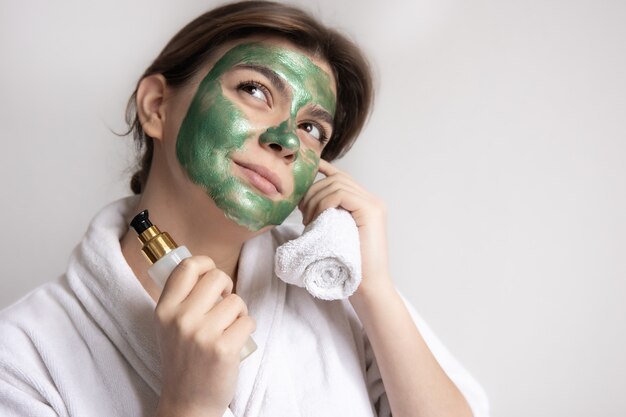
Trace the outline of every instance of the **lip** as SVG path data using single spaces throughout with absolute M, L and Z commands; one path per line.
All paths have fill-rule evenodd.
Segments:
M 237 165 L 238 165 L 254 185 L 262 191 L 270 195 L 275 194 L 282 193 L 282 184 L 280 178 L 274 172 L 263 166 L 251 163 L 238 161 L 232 161 Z

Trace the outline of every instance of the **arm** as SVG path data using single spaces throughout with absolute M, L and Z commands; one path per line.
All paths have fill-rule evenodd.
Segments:
M 441 367 L 426 344 L 399 294 L 393 287 L 376 289 L 360 288 L 350 300 L 363 325 L 372 347 L 383 382 L 393 416 L 472 416 L 471 411 L 463 396 Z
M 362 283 L 350 300 L 363 325 L 372 347 L 382 377 L 392 413 L 395 417 L 410 416 L 471 416 L 472 412 L 463 395 L 442 369 L 424 341 L 402 299 L 393 286 L 389 272 L 387 260 L 386 229 L 386 215 L 383 203 L 361 187 L 346 174 L 322 160 L 319 169 L 327 177 L 312 185 L 299 206 L 303 213 L 303 220 L 306 225 L 323 211 L 331 207 L 341 207 L 351 212 L 359 231 L 362 261 Z

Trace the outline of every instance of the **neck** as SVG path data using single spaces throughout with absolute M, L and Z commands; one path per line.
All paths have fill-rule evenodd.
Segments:
M 155 192 L 168 188 L 154 185 L 149 180 L 134 213 L 148 209 L 152 223 L 158 226 L 160 230 L 168 232 L 178 245 L 185 245 L 193 255 L 202 255 L 210 257 L 215 263 L 217 268 L 223 271 L 233 279 L 235 293 L 237 281 L 237 269 L 239 258 L 244 242 L 263 231 L 252 232 L 225 217 L 223 213 L 213 202 L 200 187 L 191 191 L 185 190 L 184 199 L 180 192 Z M 162 290 L 148 277 L 147 271 L 149 264 L 141 253 L 141 245 L 134 230 L 130 229 L 121 240 L 122 251 L 129 265 L 142 285 L 156 302 Z

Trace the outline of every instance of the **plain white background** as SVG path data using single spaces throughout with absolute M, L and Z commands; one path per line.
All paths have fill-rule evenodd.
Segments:
M 351 1 L 318 0 L 297 2 L 357 40 L 371 58 L 377 77 L 377 101 L 372 119 L 351 153 L 338 164 L 388 204 L 392 270 L 395 281 L 452 351 L 486 388 L 496 417 L 625 416 L 626 408 L 623 379 L 626 372 L 626 279 L 626 3 L 620 0 L 493 0 Z M 124 106 L 140 74 L 180 26 L 215 4 L 209 1 L 175 2 L 160 0 L 90 2 L 78 1 L 0 1 L 0 104 L 2 197 L 0 207 L 0 254 L 4 270 L 0 284 L 0 307 L 9 305 L 34 287 L 63 273 L 68 256 L 94 214 L 106 203 L 128 194 L 129 169 L 134 157 L 130 138 L 117 138 L 109 130 L 124 130 Z

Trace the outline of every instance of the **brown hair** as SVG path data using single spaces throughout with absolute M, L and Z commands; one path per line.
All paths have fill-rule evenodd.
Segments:
M 322 158 L 331 161 L 344 155 L 351 147 L 369 115 L 373 96 L 372 79 L 368 62 L 355 44 L 341 34 L 320 24 L 307 13 L 295 7 L 268 1 L 243 1 L 222 6 L 206 12 L 188 24 L 175 35 L 141 76 L 140 80 L 152 74 L 161 73 L 171 87 L 182 86 L 193 77 L 214 51 L 225 42 L 260 34 L 280 37 L 326 60 L 331 68 L 337 84 L 337 103 L 332 137 L 322 152 Z M 136 111 L 136 88 L 129 100 L 126 112 L 126 120 L 129 126 L 128 134 L 132 133 L 141 156 L 138 170 L 132 177 L 130 186 L 133 192 L 138 195 L 144 187 L 150 170 L 153 152 L 153 141 L 143 130 Z

